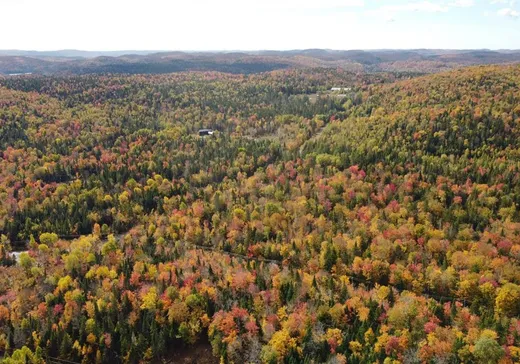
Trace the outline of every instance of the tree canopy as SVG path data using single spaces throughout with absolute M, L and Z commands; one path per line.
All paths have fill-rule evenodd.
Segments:
M 334 69 L 284 70 L 245 76 L 208 72 L 192 72 L 166 75 L 30 77 L 0 79 L 0 317 L 0 349 L 7 363 L 41 363 L 51 357 L 77 362 L 151 362 L 208 341 L 217 360 L 229 363 L 384 363 L 439 362 L 512 363 L 520 361 L 520 184 L 520 66 L 485 66 L 414 78 L 395 74 L 356 74 Z M 14 262 L 10 250 L 22 246 L 28 249 Z M 328 91 L 334 86 L 349 87 L 345 95 Z M 213 128 L 213 136 L 199 137 L 198 129 Z

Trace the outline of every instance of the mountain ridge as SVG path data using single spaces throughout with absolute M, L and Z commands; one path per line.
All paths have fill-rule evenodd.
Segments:
M 230 73 L 257 73 L 279 69 L 316 67 L 329 68 L 337 67 L 356 72 L 399 72 L 432 73 L 464 66 L 520 62 L 520 50 L 439 50 L 427 49 L 405 50 L 349 50 L 305 49 L 284 51 L 269 50 L 261 51 L 213 51 L 195 52 L 173 51 L 127 51 L 95 52 L 71 50 L 42 52 L 30 51 L 0 51 L 0 73 L 5 75 L 27 73 L 46 75 L 57 74 L 102 74 L 106 73 L 135 74 L 155 74 L 185 71 L 214 71 Z

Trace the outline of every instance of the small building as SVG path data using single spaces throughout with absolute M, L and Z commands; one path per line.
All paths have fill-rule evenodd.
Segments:
M 213 133 L 214 133 L 212 129 L 200 129 L 199 132 L 199 136 L 206 136 L 213 135 Z
M 330 91 L 334 92 L 335 91 L 351 91 L 351 88 L 349 87 L 332 87 Z

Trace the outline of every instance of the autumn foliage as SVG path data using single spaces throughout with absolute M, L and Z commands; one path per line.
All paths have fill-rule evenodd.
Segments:
M 0 348 L 6 363 L 43 363 L 48 356 L 76 362 L 152 362 L 197 343 L 209 342 L 216 360 L 232 363 L 452 363 L 511 363 L 520 362 L 520 198 L 520 67 L 490 65 L 417 78 L 389 74 L 367 75 L 327 69 L 279 71 L 249 76 L 198 72 L 156 76 L 116 76 L 24 77 L 0 80 Z M 353 88 L 344 96 L 330 95 L 326 90 L 341 84 Z M 200 138 L 199 128 L 214 128 L 214 136 Z M 11 257 L 12 248 L 27 247 L 16 260 Z

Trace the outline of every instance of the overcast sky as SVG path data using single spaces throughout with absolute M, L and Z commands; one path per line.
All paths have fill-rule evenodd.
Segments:
M 440 0 L 436 1 L 378 0 L 136 0 L 0 0 L 0 49 L 48 50 L 67 49 L 96 50 L 242 50 L 324 48 L 337 49 L 424 48 L 463 48 L 520 49 L 520 5 L 517 1 L 503 0 Z

